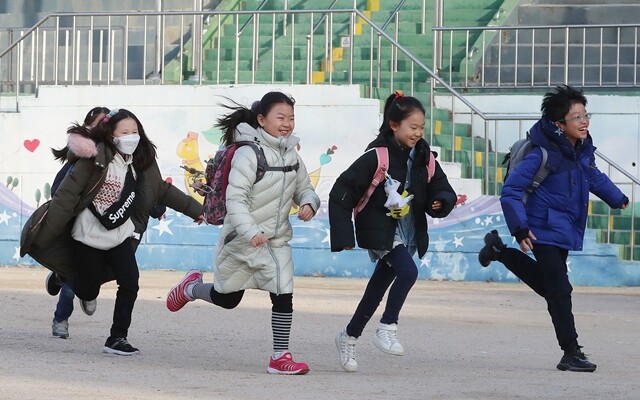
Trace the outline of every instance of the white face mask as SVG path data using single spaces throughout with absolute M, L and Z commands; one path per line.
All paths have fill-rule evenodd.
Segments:
M 116 147 L 121 153 L 129 155 L 133 154 L 137 147 L 140 139 L 140 135 L 134 134 L 136 135 L 127 135 L 113 138 L 113 142 Z

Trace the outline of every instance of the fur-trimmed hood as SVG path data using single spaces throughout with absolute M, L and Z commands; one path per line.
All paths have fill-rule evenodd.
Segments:
M 102 168 L 105 168 L 113 155 L 110 151 L 108 156 L 107 153 L 107 148 L 103 142 L 95 144 L 94 140 L 87 136 L 77 133 L 69 133 L 67 141 L 67 160 L 72 163 L 82 158 L 90 159 L 95 157 L 95 163 Z
M 73 158 L 77 159 L 82 158 L 91 158 L 95 157 L 98 153 L 96 143 L 90 138 L 86 136 L 76 133 L 71 133 L 68 135 L 67 144 L 68 153 L 67 158 L 73 162 Z

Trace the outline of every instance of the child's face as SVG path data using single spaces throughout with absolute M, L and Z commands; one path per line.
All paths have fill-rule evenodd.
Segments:
M 583 140 L 587 138 L 590 116 L 587 112 L 584 105 L 581 103 L 573 103 L 563 121 L 556 122 L 557 126 L 562 129 L 565 135 L 573 145 L 579 140 Z
M 391 121 L 389 123 L 396 140 L 400 145 L 410 148 L 414 147 L 419 139 L 423 137 L 425 125 L 425 115 L 420 111 L 415 111 L 399 122 Z
M 118 137 L 128 135 L 138 135 L 138 127 L 136 121 L 132 118 L 128 117 L 119 121 L 116 125 L 113 134 L 114 137 Z
M 273 106 L 266 116 L 258 115 L 258 122 L 260 125 L 266 132 L 275 137 L 286 137 L 290 135 L 294 129 L 295 125 L 294 115 L 294 111 L 291 105 L 284 103 L 278 103 Z

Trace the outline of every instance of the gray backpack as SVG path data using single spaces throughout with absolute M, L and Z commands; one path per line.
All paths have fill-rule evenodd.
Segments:
M 502 165 L 506 167 L 506 173 L 504 179 L 505 182 L 510 171 L 514 170 L 517 166 L 528 153 L 537 146 L 530 141 L 529 132 L 527 132 L 526 137 L 518 140 L 512 144 L 509 151 L 505 156 L 503 160 Z M 527 188 L 523 196 L 522 202 L 526 204 L 528 197 L 542 182 L 549 174 L 551 170 L 547 165 L 548 153 L 546 149 L 542 147 L 540 147 L 542 154 L 542 161 L 540 166 L 534 177 L 532 184 Z

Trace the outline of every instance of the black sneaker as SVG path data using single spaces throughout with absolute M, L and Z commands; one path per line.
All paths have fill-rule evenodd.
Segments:
M 46 279 L 45 284 L 46 289 L 47 293 L 51 295 L 51 296 L 55 296 L 59 294 L 60 291 L 63 284 L 59 279 L 57 274 L 53 272 L 50 272 Z
M 562 371 L 585 372 L 593 372 L 596 370 L 597 366 L 589 361 L 582 351 L 578 350 L 571 353 L 565 353 L 558 364 L 556 368 Z
M 487 267 L 491 261 L 496 261 L 500 253 L 503 249 L 507 247 L 502 241 L 497 231 L 498 230 L 492 230 L 490 233 L 486 234 L 484 238 L 485 246 L 481 250 L 478 255 L 478 259 L 480 263 L 483 267 Z
M 139 349 L 134 347 L 129 344 L 126 338 L 113 338 L 109 337 L 106 341 L 103 350 L 104 353 L 122 355 L 127 356 L 139 353 Z

